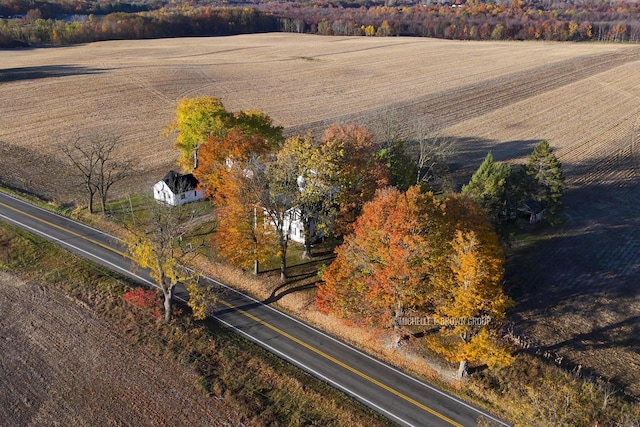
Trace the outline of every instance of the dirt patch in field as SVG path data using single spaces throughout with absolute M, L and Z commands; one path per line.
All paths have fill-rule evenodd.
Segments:
M 224 426 L 226 418 L 218 412 L 212 399 L 205 398 L 195 386 L 197 376 L 175 362 L 161 357 L 149 355 L 125 341 L 111 325 L 98 318 L 91 310 L 54 289 L 34 282 L 25 282 L 12 275 L 0 272 L 0 369 L 2 379 L 0 394 L 0 426 L 55 425 L 76 426 L 101 425 L 170 426 L 175 425 Z

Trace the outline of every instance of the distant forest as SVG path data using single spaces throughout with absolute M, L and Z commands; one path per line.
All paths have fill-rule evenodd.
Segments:
M 640 2 L 628 0 L 613 1 L 597 0 L 570 1 L 538 0 L 487 1 L 471 0 L 428 0 L 420 2 L 389 0 L 382 2 L 371 0 L 246 1 L 220 0 L 198 0 L 180 1 L 158 0 L 125 2 L 97 0 L 0 0 L 0 47 L 64 45 L 104 40 L 196 36 L 215 36 L 278 31 L 348 36 L 419 36 L 465 40 L 530 40 L 640 42 Z

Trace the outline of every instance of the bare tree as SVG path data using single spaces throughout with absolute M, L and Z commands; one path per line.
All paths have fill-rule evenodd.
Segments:
M 383 109 L 373 118 L 371 123 L 368 127 L 375 136 L 376 142 L 382 149 L 394 146 L 397 142 L 406 140 L 406 130 L 404 126 L 406 122 L 406 118 L 400 111 L 389 106 Z
M 640 411 L 639 411 L 631 405 L 625 405 L 622 409 L 620 414 L 618 423 L 615 425 L 622 427 L 640 427 Z
M 609 381 L 605 382 L 601 382 L 600 387 L 603 394 L 603 401 L 602 410 L 606 409 L 607 406 L 612 396 L 613 396 L 621 390 Z
M 416 180 L 416 185 L 421 185 L 425 184 L 433 189 L 441 189 L 445 183 L 448 172 L 448 160 L 454 153 L 455 148 L 454 143 L 454 139 L 444 134 L 441 129 L 424 122 L 419 122 L 416 126 L 414 131 L 415 145 L 414 143 L 415 156 L 418 168 Z
M 108 135 L 94 135 L 89 137 L 78 137 L 68 145 L 62 147 L 62 151 L 67 156 L 80 177 L 88 195 L 88 208 L 90 213 L 94 213 L 94 198 L 96 194 L 99 196 L 103 214 L 106 212 L 106 204 L 108 193 L 114 184 L 131 175 L 132 171 L 132 160 L 118 160 L 114 155 L 121 144 L 119 137 Z

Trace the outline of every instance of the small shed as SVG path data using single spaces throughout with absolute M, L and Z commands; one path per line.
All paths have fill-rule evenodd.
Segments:
M 545 204 L 532 199 L 528 199 L 523 202 L 521 206 L 518 210 L 529 217 L 529 223 L 536 224 L 542 221 L 543 215 L 546 209 Z
M 204 189 L 199 185 L 199 181 L 191 174 L 181 174 L 172 170 L 166 174 L 162 180 L 157 182 L 153 187 L 154 193 L 154 198 L 159 201 L 174 206 L 179 206 L 184 204 L 202 199 L 204 196 Z

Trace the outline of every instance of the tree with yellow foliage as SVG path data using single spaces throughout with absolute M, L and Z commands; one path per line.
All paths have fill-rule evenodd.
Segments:
M 384 20 L 377 30 L 376 32 L 376 36 L 381 37 L 386 37 L 392 35 L 392 31 L 391 26 L 387 20 Z
M 273 230 L 278 243 L 278 252 L 280 259 L 280 270 L 281 280 L 286 280 L 287 272 L 287 254 L 291 232 L 292 220 L 296 214 L 297 201 L 300 194 L 299 177 L 299 161 L 291 150 L 280 150 L 273 162 L 267 165 L 256 164 L 251 170 L 253 175 L 252 182 L 256 185 L 263 181 L 263 191 L 253 191 L 258 197 L 257 202 L 263 209 Z
M 237 129 L 246 135 L 261 135 L 267 143 L 275 147 L 283 140 L 282 133 L 282 127 L 274 126 L 271 117 L 257 110 L 249 110 L 234 113 L 227 111 L 220 99 L 209 96 L 195 98 L 184 98 L 179 101 L 174 122 L 164 131 L 169 134 L 177 131 L 176 148 L 182 153 L 179 162 L 185 171 L 192 171 L 198 167 L 198 152 L 201 146 L 214 137 L 222 141 L 232 129 Z
M 372 25 L 364 26 L 364 25 L 362 26 L 365 34 L 365 36 L 371 37 L 376 35 L 376 30 L 374 26 Z
M 163 293 L 164 301 L 164 320 L 167 324 L 171 318 L 171 308 L 175 288 L 180 282 L 185 285 L 190 295 L 189 305 L 193 309 L 195 318 L 205 318 L 207 305 L 214 300 L 207 288 L 200 283 L 198 274 L 184 265 L 187 256 L 193 254 L 196 248 L 186 243 L 189 218 L 186 210 L 181 207 L 173 207 L 164 205 L 154 204 L 148 211 L 148 217 L 142 221 L 138 221 L 139 227 L 125 241 L 132 261 L 139 267 L 148 269 L 158 288 Z
M 501 282 L 504 271 L 504 258 L 495 232 L 481 235 L 472 230 L 457 230 L 451 244 L 451 252 L 448 258 L 448 266 L 436 281 L 437 302 L 435 306 L 435 319 L 440 328 L 439 335 L 430 338 L 431 342 L 440 342 L 439 348 L 449 360 L 459 362 L 458 377 L 465 376 L 468 362 L 486 363 L 490 368 L 507 365 L 511 362 L 510 349 L 496 339 L 495 331 L 504 319 L 506 310 L 511 302 L 501 289 Z
M 197 152 L 200 146 L 208 141 L 210 137 L 224 138 L 233 121 L 233 115 L 226 110 L 220 99 L 208 96 L 197 98 L 184 98 L 179 101 L 174 122 L 164 131 L 168 134 L 174 132 L 178 133 L 175 146 L 181 153 L 179 163 L 185 171 L 191 171 L 197 167 Z

